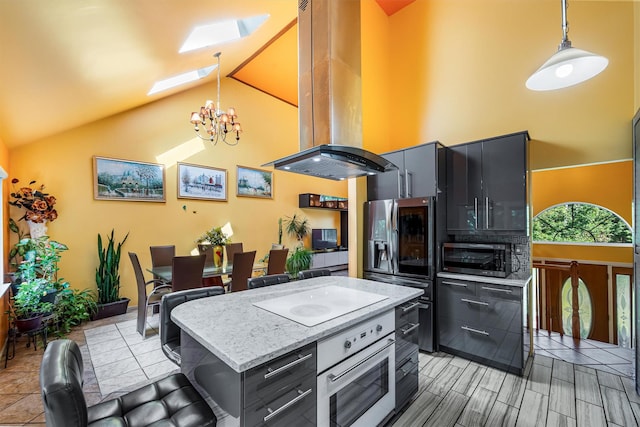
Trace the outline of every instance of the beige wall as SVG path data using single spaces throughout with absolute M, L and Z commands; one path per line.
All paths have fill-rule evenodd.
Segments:
M 343 196 L 347 195 L 346 183 L 323 180 L 278 171 L 274 171 L 274 199 L 268 200 L 235 196 L 236 165 L 259 167 L 264 163 L 297 151 L 297 109 L 230 79 L 223 79 L 221 101 L 223 107 L 235 106 L 245 130 L 238 146 L 230 147 L 220 143 L 213 148 L 207 141 L 201 152 L 179 160 L 191 163 L 228 169 L 228 202 L 177 199 L 175 164 L 166 168 L 166 203 L 105 201 L 93 199 L 92 159 L 93 155 L 157 163 L 156 156 L 194 140 L 192 126 L 188 122 L 189 113 L 215 94 L 215 82 L 159 101 L 142 108 L 135 109 L 11 151 L 11 176 L 28 183 L 32 179 L 44 184 L 58 200 L 59 218 L 48 226 L 51 238 L 67 244 L 70 249 L 62 258 L 60 274 L 76 288 L 95 287 L 94 275 L 97 262 L 97 233 L 107 234 L 113 227 L 119 239 L 130 233 L 121 262 L 122 294 L 136 300 L 134 276 L 126 251 L 138 252 L 143 268 L 150 267 L 149 245 L 176 244 L 178 254 L 188 254 L 195 246 L 194 240 L 209 228 L 231 222 L 235 233 L 232 240 L 243 242 L 245 250 L 257 250 L 258 259 L 267 253 L 272 242 L 277 242 L 277 218 L 301 213 L 310 219 L 312 227 L 337 227 L 340 217 L 334 211 L 298 209 L 298 194 L 308 192 Z M 295 244 L 285 236 L 285 242 L 291 248 Z M 12 211 L 15 219 L 20 214 Z
M 572 2 L 569 9 L 570 37 L 574 46 L 607 56 L 611 64 L 602 74 L 585 83 L 558 91 L 536 92 L 526 90 L 525 79 L 555 52 L 562 36 L 560 9 L 558 0 L 486 0 L 418 0 L 390 17 L 392 79 L 393 101 L 387 110 L 393 128 L 391 142 L 399 147 L 437 140 L 447 145 L 528 129 L 532 139 L 531 168 L 537 169 L 631 158 L 631 119 L 634 113 L 634 58 L 634 2 Z

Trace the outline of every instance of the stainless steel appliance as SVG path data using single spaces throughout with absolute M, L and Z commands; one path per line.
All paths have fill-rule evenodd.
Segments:
M 365 203 L 365 248 L 364 278 L 399 285 L 423 289 L 423 294 L 419 300 L 419 348 L 424 351 L 433 352 L 435 346 L 433 328 L 433 281 L 435 273 L 435 251 L 434 247 L 435 227 L 435 200 L 430 197 L 372 201 Z
M 395 312 L 391 310 L 365 321 L 318 342 L 317 347 L 318 376 L 317 381 L 317 423 L 318 427 L 341 426 L 366 427 L 379 425 L 391 414 L 395 407 Z
M 507 277 L 511 272 L 511 245 L 507 243 L 473 243 L 458 242 L 454 243 L 443 243 L 442 248 L 442 270 L 446 272 L 451 272 L 496 277 Z

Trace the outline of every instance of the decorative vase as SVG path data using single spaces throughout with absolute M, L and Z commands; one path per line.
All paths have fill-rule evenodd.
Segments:
M 224 250 L 223 246 L 219 245 L 217 245 L 213 247 L 213 263 L 216 268 L 222 267 L 224 256 Z
M 27 220 L 27 223 L 29 227 L 30 232 L 30 236 L 32 239 L 36 239 L 46 235 L 47 231 L 46 220 L 45 220 L 41 223 L 36 223 L 29 220 Z

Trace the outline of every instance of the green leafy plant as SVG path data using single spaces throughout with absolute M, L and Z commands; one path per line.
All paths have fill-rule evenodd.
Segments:
M 224 246 L 229 243 L 231 243 L 231 239 L 222 231 L 222 227 L 213 227 L 212 229 L 205 232 L 197 241 L 197 243 L 207 243 L 213 246 Z
M 95 313 L 97 308 L 95 291 L 88 289 L 81 290 L 69 288 L 68 283 L 65 283 L 62 288 L 58 293 L 54 311 L 57 315 L 58 323 L 58 328 L 57 332 L 61 335 L 68 334 L 73 326 L 79 325 L 85 320 L 89 319 L 91 313 Z
M 37 278 L 28 282 L 23 282 L 20 286 L 18 293 L 14 296 L 13 303 L 13 313 L 17 319 L 28 319 L 52 311 L 54 306 L 51 302 L 42 302 L 42 297 L 46 296 L 48 292 L 46 279 Z
M 120 280 L 119 267 L 122 245 L 126 242 L 129 232 L 122 241 L 116 244 L 114 240 L 114 230 L 112 229 L 107 245 L 103 247 L 102 235 L 98 234 L 98 252 L 99 264 L 96 270 L 96 283 L 98 291 L 98 304 L 105 304 L 115 302 L 119 300 Z
M 294 215 L 285 219 L 284 222 L 285 229 L 288 235 L 295 238 L 298 242 L 299 245 L 303 245 L 303 240 L 310 232 L 310 228 L 308 219 L 294 214 Z
M 299 272 L 305 270 L 309 269 L 311 262 L 312 256 L 312 252 L 300 245 L 295 248 L 295 249 L 288 258 L 286 262 L 286 271 L 294 278 L 296 278 Z

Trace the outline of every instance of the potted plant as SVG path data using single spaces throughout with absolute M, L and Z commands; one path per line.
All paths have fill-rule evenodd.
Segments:
M 286 263 L 286 269 L 289 275 L 296 279 L 299 271 L 305 270 L 310 268 L 311 260 L 311 250 L 304 248 L 304 239 L 310 232 L 310 228 L 308 219 L 294 214 L 293 216 L 287 217 L 284 221 L 285 230 L 290 237 L 295 237 L 298 243 L 295 249 L 289 256 Z
M 129 298 L 121 298 L 119 294 L 120 284 L 119 266 L 122 246 L 126 241 L 128 237 L 128 233 L 121 242 L 117 243 L 114 240 L 114 230 L 112 229 L 107 245 L 103 247 L 102 235 L 98 234 L 98 252 L 99 264 L 96 270 L 96 282 L 98 293 L 97 310 L 90 318 L 94 320 L 126 313 L 129 301 Z
M 29 226 L 31 238 L 35 239 L 45 235 L 47 230 L 46 225 L 47 221 L 54 221 L 59 216 L 54 206 L 56 203 L 56 198 L 48 193 L 44 192 L 45 185 L 32 188 L 36 181 L 32 180 L 27 187 L 22 187 L 18 189 L 14 189 L 10 194 L 12 200 L 8 201 L 10 205 L 20 208 L 25 208 L 25 213 L 18 220 L 25 220 Z M 20 181 L 15 177 L 11 182 L 14 187 Z
M 213 248 L 213 262 L 216 267 L 221 267 L 223 262 L 224 256 L 224 250 L 223 246 L 229 243 L 231 243 L 231 239 L 222 231 L 222 227 L 214 227 L 206 232 L 196 241 L 200 245 L 211 245 Z

